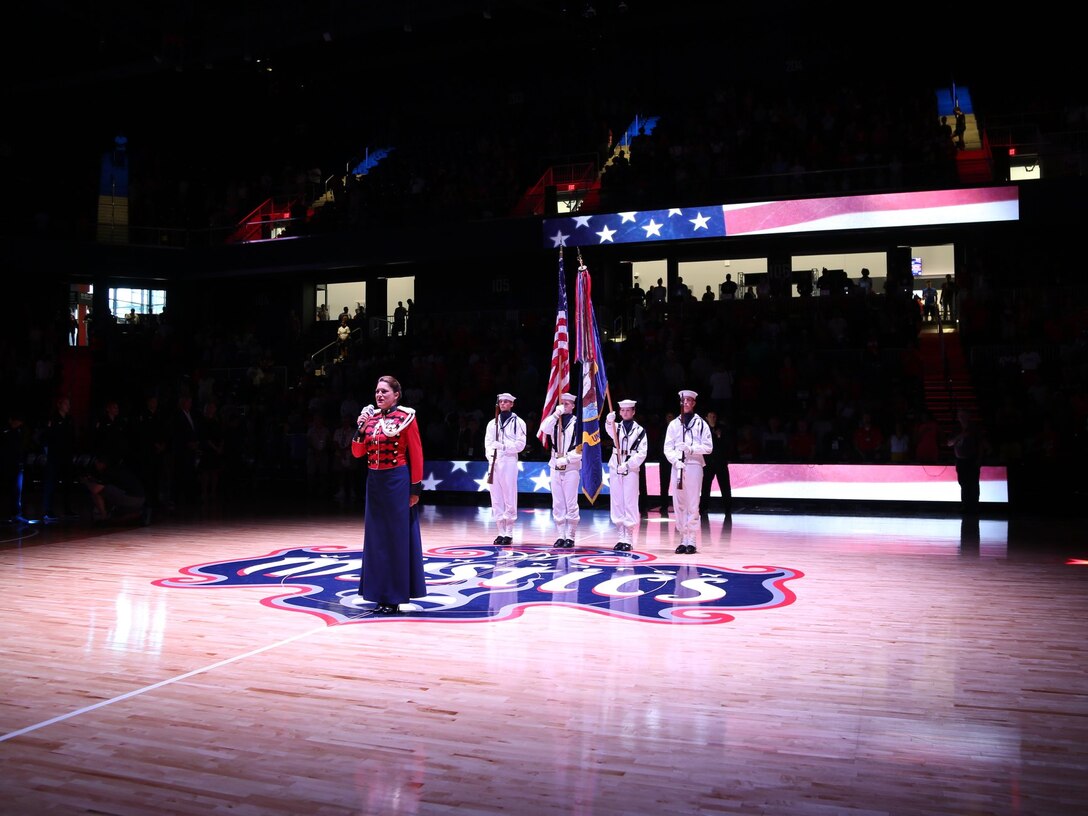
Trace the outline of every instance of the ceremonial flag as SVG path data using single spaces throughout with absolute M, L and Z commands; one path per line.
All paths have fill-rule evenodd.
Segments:
M 591 298 L 591 277 L 579 254 L 579 264 L 576 293 L 576 359 L 581 365 L 580 406 L 582 464 L 581 471 L 582 493 L 593 503 L 601 491 L 603 480 L 601 437 L 601 417 L 604 412 L 605 403 L 610 401 L 598 330 Z
M 560 246 L 559 251 L 558 280 L 558 301 L 549 377 L 545 402 L 541 416 L 541 420 L 553 413 L 561 395 L 569 389 L 570 369 L 567 312 L 567 300 L 563 253 L 564 249 Z M 548 436 L 538 430 L 537 437 L 547 447 L 549 440 Z

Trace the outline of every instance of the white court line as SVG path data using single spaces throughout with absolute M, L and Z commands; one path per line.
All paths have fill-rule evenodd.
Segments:
M 329 626 L 322 626 L 236 656 L 159 682 L 124 694 L 23 728 L 0 736 L 0 742 L 6 741 L 102 707 L 123 701 L 128 699 L 215 669 L 284 645 L 316 633 L 330 630 Z
M 40 531 L 28 524 L 21 524 L 12 526 L 19 526 L 19 530 L 10 536 L 6 536 L 0 540 L 0 544 L 7 544 L 33 538 L 40 536 Z

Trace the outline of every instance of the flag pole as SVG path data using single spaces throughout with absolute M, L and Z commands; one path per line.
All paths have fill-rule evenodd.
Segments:
M 579 270 L 586 268 L 582 257 L 580 247 L 576 248 Z M 608 412 L 612 412 L 613 408 L 611 397 L 610 389 L 606 389 L 606 401 L 607 399 Z
M 569 352 L 570 340 L 568 327 L 574 323 L 568 320 L 568 301 L 567 297 L 564 264 L 564 246 L 558 246 L 558 300 L 547 391 L 541 415 L 541 419 L 553 412 L 561 394 L 568 390 L 570 374 Z M 538 430 L 537 437 L 547 451 L 550 443 L 550 436 Z

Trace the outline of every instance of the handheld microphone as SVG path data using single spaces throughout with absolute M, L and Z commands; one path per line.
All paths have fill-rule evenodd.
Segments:
M 362 433 L 369 418 L 375 413 L 375 407 L 371 404 L 369 404 L 363 408 L 357 420 L 357 429 L 359 433 Z

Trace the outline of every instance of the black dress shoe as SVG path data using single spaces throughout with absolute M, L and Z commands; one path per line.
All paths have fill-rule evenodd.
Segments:
M 512 546 L 512 536 L 503 536 L 502 546 Z
M 493 546 L 503 546 L 505 540 L 504 536 L 500 535 L 495 538 L 493 542 Z
M 557 538 L 553 545 L 554 548 L 563 548 L 566 546 L 565 539 L 561 538 Z
M 385 615 L 393 615 L 399 612 L 399 605 L 379 604 L 374 610 L 376 614 Z
M 693 554 L 697 552 L 695 545 L 689 544 L 685 548 L 685 554 Z
M 680 544 L 675 548 L 674 552 L 677 554 L 684 554 L 686 551 L 686 545 Z
M 624 542 L 620 542 L 615 545 L 614 550 L 619 551 L 631 551 L 631 544 Z
M 575 545 L 574 539 L 566 538 L 564 544 L 565 548 L 573 548 Z

